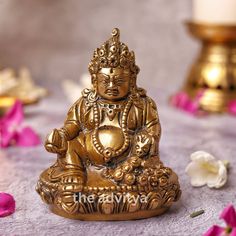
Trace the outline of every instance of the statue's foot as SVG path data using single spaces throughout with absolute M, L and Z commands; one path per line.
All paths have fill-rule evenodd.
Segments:
M 81 192 L 83 188 L 83 180 L 80 176 L 76 176 L 71 175 L 67 176 L 62 177 L 59 188 L 58 194 L 56 200 L 56 204 L 61 208 L 68 213 L 72 214 L 78 211 L 79 204 L 78 203 L 76 200 L 76 193 Z

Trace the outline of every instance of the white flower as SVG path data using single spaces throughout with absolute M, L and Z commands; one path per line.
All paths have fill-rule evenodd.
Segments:
M 211 188 L 219 188 L 226 184 L 227 178 L 227 169 L 224 163 L 224 161 L 220 160 L 216 160 L 215 157 L 208 153 L 203 151 L 198 151 L 191 154 L 191 158 L 192 162 L 189 163 L 185 170 L 188 175 L 190 176 L 191 180 L 191 185 L 195 187 L 199 187 L 205 185 L 206 185 Z
M 89 74 L 88 73 L 82 74 L 79 83 L 77 83 L 71 80 L 64 80 L 62 83 L 62 87 L 64 91 L 65 94 L 70 102 L 75 102 L 81 96 L 81 92 L 86 88 L 90 88 L 91 86 L 91 79 Z

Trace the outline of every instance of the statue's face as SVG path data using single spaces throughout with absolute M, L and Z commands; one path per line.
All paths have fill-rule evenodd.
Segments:
M 113 101 L 120 100 L 124 98 L 129 94 L 130 90 L 130 81 L 131 79 L 130 72 L 121 68 L 103 68 L 101 69 L 100 69 L 97 75 L 97 91 L 100 96 L 105 99 Z

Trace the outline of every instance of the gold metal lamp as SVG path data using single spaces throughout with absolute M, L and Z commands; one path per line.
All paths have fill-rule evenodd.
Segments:
M 232 26 L 211 24 L 202 24 L 191 22 L 187 22 L 186 25 L 187 29 L 191 35 L 201 41 L 202 46 L 200 52 L 188 73 L 186 81 L 182 89 L 185 92 L 193 99 L 200 91 L 204 91 L 200 101 L 200 109 L 209 112 L 223 112 L 227 111 L 228 104 L 233 100 L 236 100 L 236 26 Z

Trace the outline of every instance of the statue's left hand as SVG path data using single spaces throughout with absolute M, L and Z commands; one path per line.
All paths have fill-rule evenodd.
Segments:
M 151 148 L 152 141 L 152 137 L 146 131 L 142 131 L 136 135 L 134 148 L 134 152 L 133 154 L 139 157 L 143 157 L 147 155 L 148 155 L 149 152 Z

